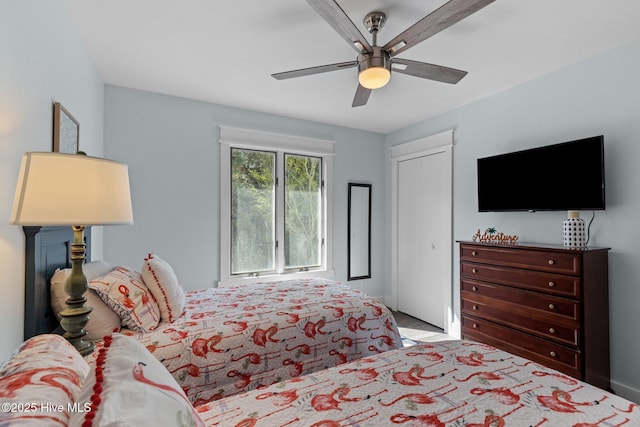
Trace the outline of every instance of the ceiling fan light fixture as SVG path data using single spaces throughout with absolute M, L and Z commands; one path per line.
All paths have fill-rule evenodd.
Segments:
M 381 67 L 370 67 L 363 70 L 359 73 L 359 84 L 368 89 L 376 89 L 380 88 L 384 86 L 389 82 L 390 78 L 390 72 L 387 68 Z
M 362 87 L 369 89 L 377 89 L 383 87 L 389 82 L 391 75 L 391 62 L 388 54 L 379 47 L 375 46 L 373 48 L 373 52 L 359 55 L 358 67 L 359 75 L 359 82 Z

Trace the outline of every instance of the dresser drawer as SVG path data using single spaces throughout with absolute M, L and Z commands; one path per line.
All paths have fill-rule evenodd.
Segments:
M 582 356 L 579 351 L 535 337 L 489 321 L 462 314 L 462 334 L 463 338 L 485 343 L 560 371 L 582 380 Z
M 581 281 L 579 277 L 566 275 L 555 274 L 536 271 L 505 267 L 495 266 L 465 261 L 460 263 L 460 274 L 462 278 L 468 278 L 517 287 L 534 291 L 543 292 L 555 295 L 574 298 L 580 298 Z
M 514 247 L 495 247 L 468 245 L 461 245 L 461 246 L 461 260 L 469 260 L 482 263 L 489 263 L 495 265 L 499 265 L 564 274 L 577 275 L 581 273 L 581 255 L 568 252 L 541 251 L 524 249 L 514 249 Z
M 542 318 L 554 319 L 565 323 L 568 321 L 577 326 L 580 321 L 580 305 L 578 301 L 566 298 L 563 298 L 541 293 L 524 290 L 507 286 L 476 281 L 469 279 L 461 278 L 461 297 L 468 300 L 477 301 L 478 296 L 491 298 L 520 306 L 526 309 L 537 310 L 537 317 Z
M 537 311 L 513 304 L 474 294 L 476 300 L 468 299 L 462 299 L 462 313 L 488 320 L 530 334 L 569 346 L 576 347 L 580 344 L 579 339 L 579 325 L 575 322 L 559 322 L 558 319 L 565 320 L 557 316 L 553 317 L 549 316 L 543 317 Z

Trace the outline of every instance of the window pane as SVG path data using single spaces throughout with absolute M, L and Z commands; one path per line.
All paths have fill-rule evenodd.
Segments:
M 259 151 L 238 149 L 231 149 L 231 274 L 249 273 L 274 270 L 275 266 L 275 153 Z
M 321 186 L 321 158 L 296 155 L 285 154 L 285 268 L 317 267 L 321 265 L 321 231 L 322 209 Z

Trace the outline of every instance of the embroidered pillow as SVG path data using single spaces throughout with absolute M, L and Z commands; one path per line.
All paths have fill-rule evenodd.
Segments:
M 153 253 L 149 253 L 144 262 L 141 273 L 144 282 L 154 297 L 160 310 L 161 320 L 168 322 L 172 322 L 178 318 L 183 312 L 185 305 L 185 295 L 182 286 L 180 285 L 172 267 L 165 261 Z
M 177 382 L 163 365 L 136 340 L 120 334 L 114 334 L 105 338 L 103 347 L 99 350 L 95 365 L 91 370 L 84 384 L 79 398 L 80 402 L 91 402 L 90 411 L 85 413 L 77 412 L 71 414 L 70 427 L 111 426 L 153 426 L 174 425 L 205 426 Z
M 160 317 L 159 309 L 153 297 L 144 283 L 141 274 L 125 266 L 118 266 L 105 275 L 95 278 L 89 282 L 89 287 L 97 292 L 100 298 L 119 315 L 123 326 L 139 332 L 148 332 L 156 328 L 159 323 Z
M 81 384 L 89 371 L 89 366 L 75 348 L 66 340 L 58 335 L 45 334 L 36 336 L 24 342 L 9 361 L 0 370 L 0 404 L 3 408 L 0 412 L 0 425 L 14 426 L 67 425 L 69 418 L 69 412 L 77 408 L 72 404 L 76 402 L 81 390 Z
M 101 340 L 104 336 L 109 335 L 115 331 L 119 331 L 121 326 L 121 321 L 119 316 L 101 300 L 94 290 L 89 289 L 85 295 L 87 300 L 86 305 L 92 308 L 89 321 L 84 329 L 88 332 L 84 338 L 93 341 Z M 56 317 L 60 320 L 59 312 L 67 307 L 65 301 L 69 298 L 64 289 L 65 283 L 71 272 L 70 268 L 58 269 L 51 278 L 51 304 Z M 113 266 L 103 261 L 95 261 L 87 263 L 83 266 L 83 271 L 88 281 L 112 271 Z

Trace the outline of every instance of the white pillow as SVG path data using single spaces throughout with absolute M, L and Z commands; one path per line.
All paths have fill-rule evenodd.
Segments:
M 144 262 L 141 273 L 144 282 L 154 297 L 160 310 L 162 320 L 170 323 L 177 319 L 183 312 L 185 305 L 185 293 L 176 276 L 171 266 L 165 261 L 153 253 L 149 253 Z
M 118 315 L 102 301 L 98 295 L 93 290 L 89 289 L 85 296 L 87 300 L 86 305 L 93 308 L 89 321 L 84 329 L 88 332 L 84 339 L 95 341 L 101 340 L 104 336 L 109 335 L 115 331 L 119 331 L 121 327 L 121 321 Z M 66 308 L 66 300 L 69 298 L 64 289 L 65 284 L 71 272 L 71 268 L 57 269 L 51 279 L 51 302 L 52 308 L 58 320 L 62 319 L 58 313 Z M 105 274 L 111 271 L 114 267 L 103 261 L 95 261 L 84 264 L 83 271 L 88 281 Z
M 89 282 L 89 287 L 97 292 L 98 296 L 114 311 L 119 315 L 122 325 L 139 332 L 149 332 L 158 326 L 160 319 L 160 313 L 156 301 L 144 283 L 140 273 L 125 266 L 118 266 L 106 274 L 95 278 Z
M 104 347 L 99 350 L 95 364 L 84 382 L 80 395 L 76 401 L 90 403 L 91 410 L 85 413 L 78 411 L 71 413 L 69 427 L 88 426 L 153 426 L 176 425 L 204 426 L 203 422 L 174 378 L 160 362 L 139 342 L 129 337 L 119 334 L 114 334 L 104 339 Z

